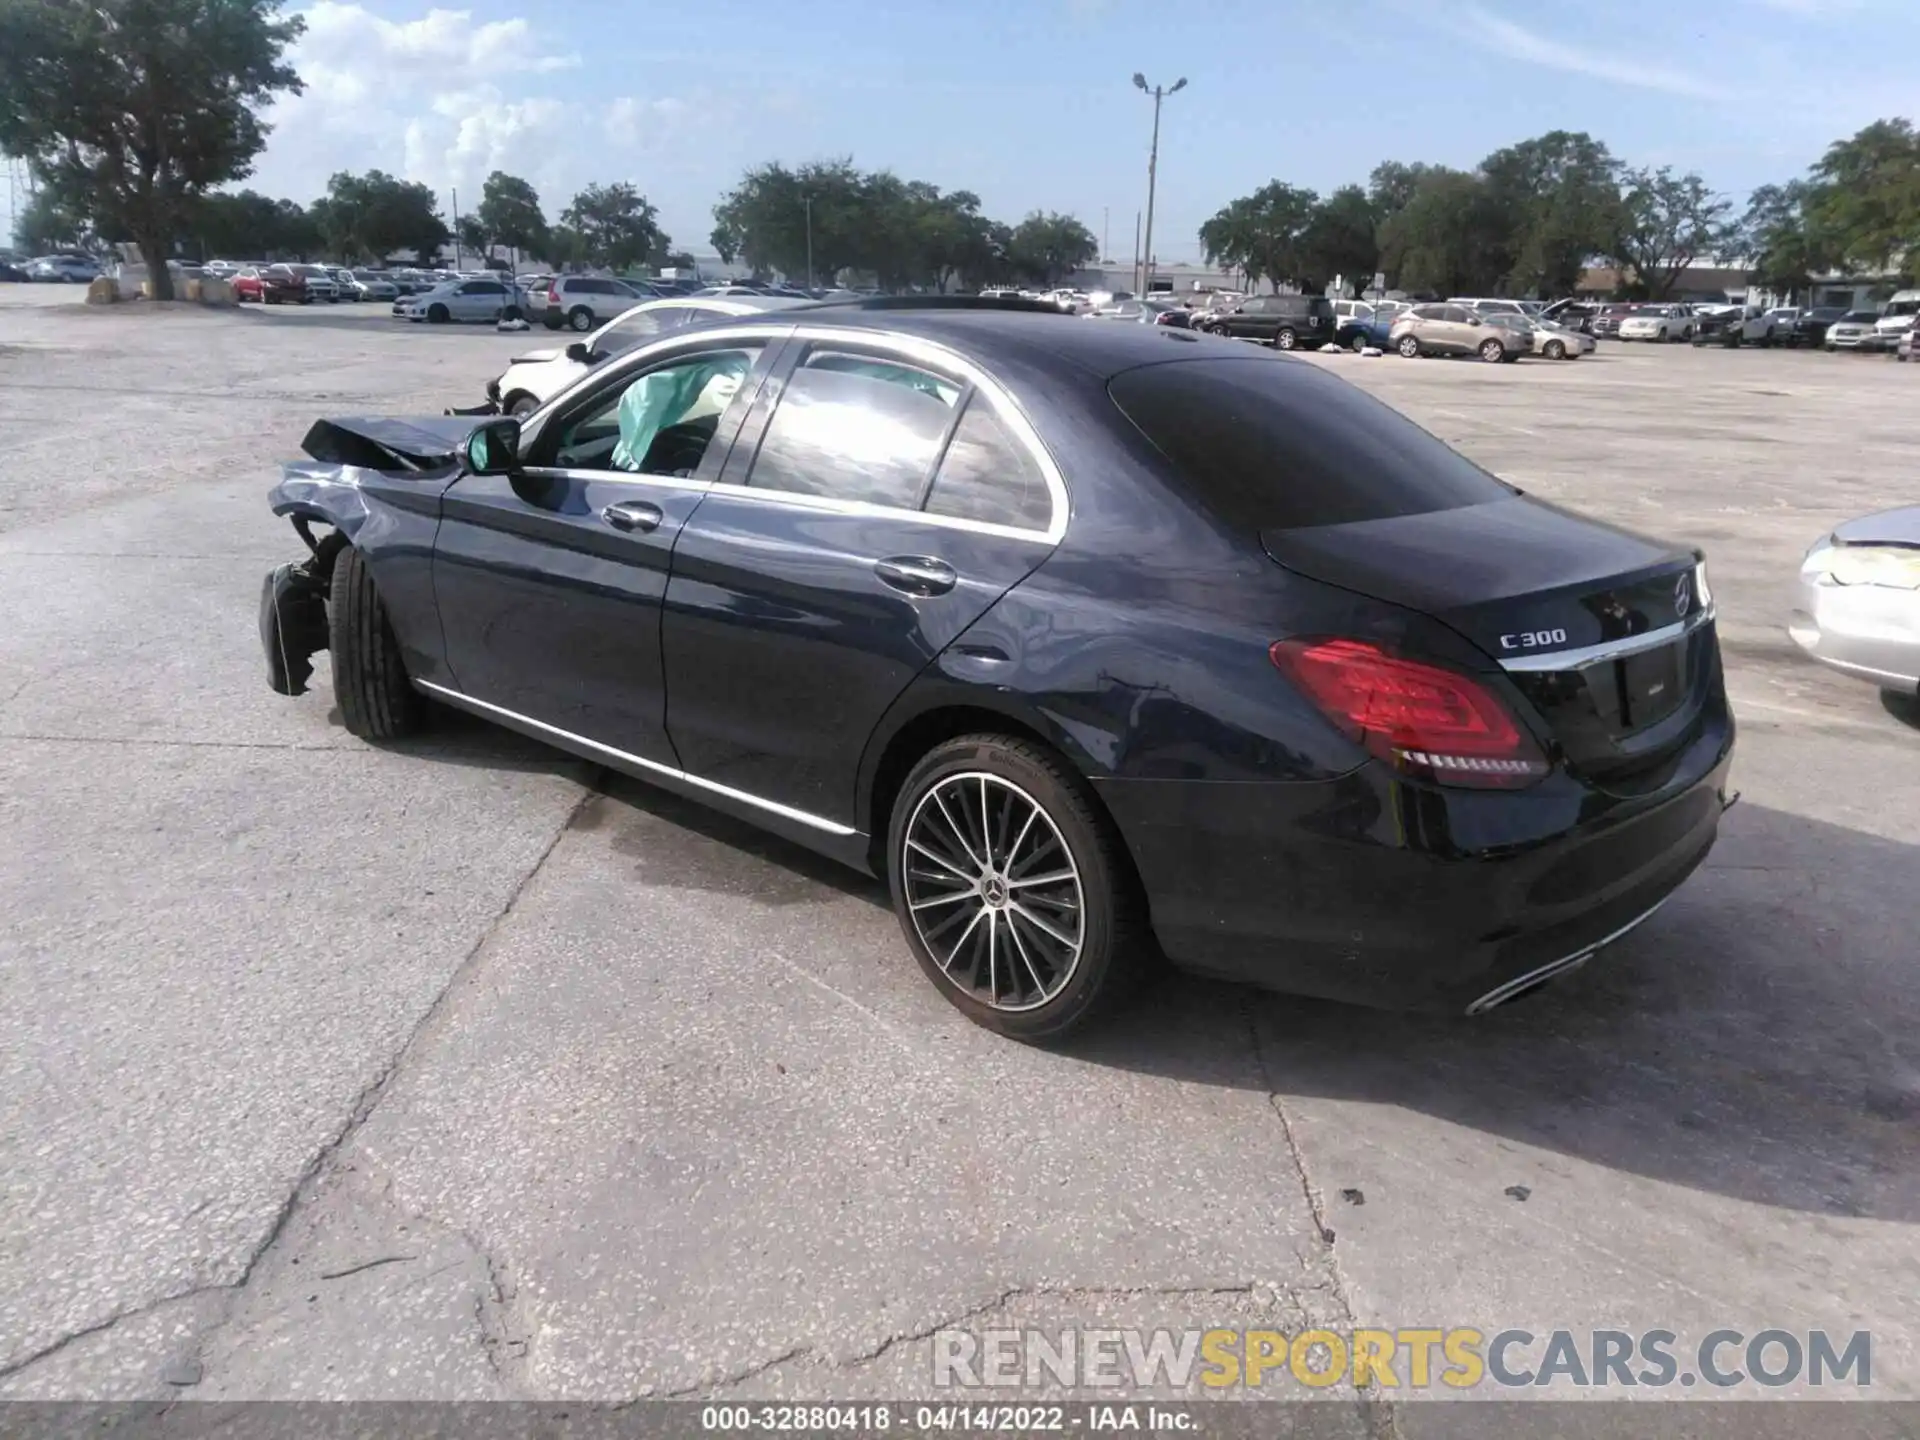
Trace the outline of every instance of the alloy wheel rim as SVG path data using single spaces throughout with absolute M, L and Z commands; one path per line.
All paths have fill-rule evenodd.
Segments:
M 918 938 L 950 984 L 977 1002 L 1004 1013 L 1037 1009 L 1058 996 L 1075 974 L 1085 948 L 1085 897 L 1077 865 L 1058 827 L 1037 800 L 1014 782 L 986 772 L 966 772 L 943 777 L 921 796 L 905 826 L 900 866 L 908 909 Z

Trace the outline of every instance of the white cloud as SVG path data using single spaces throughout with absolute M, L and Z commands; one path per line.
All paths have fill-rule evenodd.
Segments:
M 319 194 L 334 171 L 379 168 L 429 185 L 444 197 L 450 188 L 477 199 L 484 176 L 498 168 L 531 179 L 552 212 L 586 179 L 628 178 L 617 174 L 626 152 L 655 146 L 680 113 L 680 102 L 665 97 L 587 102 L 574 94 L 579 54 L 550 52 L 536 41 L 534 27 L 525 17 L 478 22 L 470 11 L 434 8 L 412 19 L 390 19 L 353 0 L 319 0 L 303 13 L 308 27 L 289 58 L 307 86 L 304 94 L 277 102 L 268 117 L 274 129 L 251 186 L 305 200 Z M 579 137 L 598 124 L 611 147 L 580 146 Z
M 1693 72 L 1665 67 L 1653 62 L 1597 54 L 1535 33 L 1471 3 L 1460 10 L 1465 22 L 1459 33 L 1482 48 L 1528 63 L 1633 87 L 1699 98 L 1724 98 L 1724 93 Z

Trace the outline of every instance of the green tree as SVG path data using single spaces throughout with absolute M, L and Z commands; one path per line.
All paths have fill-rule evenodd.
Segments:
M 485 180 L 480 203 L 475 214 L 488 246 L 505 246 L 512 249 L 516 263 L 523 253 L 539 251 L 548 227 L 535 188 L 527 180 L 495 170 Z
M 1807 212 L 1815 227 L 1838 247 L 1838 259 L 1853 268 L 1886 268 L 1904 259 L 1909 265 L 1920 258 L 1920 133 L 1906 118 L 1877 121 L 1846 139 L 1834 142 L 1811 171 L 1813 184 L 1805 194 Z
M 1726 250 L 1744 264 L 1751 284 L 1774 293 L 1789 294 L 1809 287 L 1813 275 L 1833 269 L 1842 262 L 1837 245 L 1809 209 L 1814 188 L 1809 182 L 1796 180 L 1783 185 L 1767 185 L 1753 191 L 1741 220 L 1732 228 Z
M 123 229 L 138 242 L 157 299 L 173 297 L 167 260 L 191 219 L 197 198 L 217 186 L 246 177 L 268 133 L 258 112 L 275 94 L 303 88 L 282 56 L 304 27 L 299 16 L 282 17 L 273 0 L 0 0 L 0 149 L 26 160 L 40 178 L 62 195 L 85 194 L 96 224 Z
M 1392 282 L 1408 290 L 1449 295 L 1487 293 L 1495 289 L 1502 274 L 1501 252 L 1503 232 L 1499 211 L 1482 176 L 1435 168 L 1424 173 L 1408 202 L 1382 226 L 1380 234 L 1383 267 Z
M 422 183 L 400 180 L 376 169 L 361 176 L 342 171 L 330 177 L 327 196 L 313 204 L 312 213 L 325 248 L 347 263 L 367 259 L 380 263 L 394 253 L 412 249 L 419 264 L 430 264 L 452 237 L 432 190 Z
M 1314 267 L 1306 245 L 1309 230 L 1320 207 L 1316 192 L 1287 185 L 1275 180 L 1248 196 L 1230 202 L 1202 225 L 1198 236 L 1208 261 L 1239 270 L 1255 283 L 1265 280 L 1277 284 L 1304 284 Z
M 1697 172 L 1676 176 L 1670 167 L 1624 171 L 1619 224 L 1611 255 L 1624 276 L 1630 275 L 1629 288 L 1655 301 L 1670 294 L 1679 276 L 1696 258 L 1727 246 L 1734 232 L 1729 223 L 1731 203 L 1714 195 Z
M 1554 131 L 1492 153 L 1480 165 L 1500 235 L 1498 246 L 1506 293 L 1552 296 L 1572 293 L 1591 260 L 1606 253 L 1621 228 L 1619 166 L 1604 144 L 1583 132 Z
M 1005 259 L 1015 272 L 1049 285 L 1055 284 L 1097 257 L 1099 246 L 1097 238 L 1075 217 L 1059 213 L 1034 211 L 1013 228 L 1008 237 Z
M 1300 241 L 1305 269 L 1324 285 L 1337 276 L 1343 277 L 1358 293 L 1368 287 L 1378 267 L 1379 251 L 1373 207 L 1365 191 L 1359 185 L 1348 185 L 1336 191 L 1312 211 Z
M 1426 164 L 1386 161 L 1376 166 L 1369 176 L 1367 192 L 1372 204 L 1377 225 L 1383 225 L 1410 203 L 1423 180 L 1432 175 L 1444 172 L 1445 168 Z
M 91 248 L 97 242 L 90 219 L 83 211 L 71 206 L 52 186 L 43 186 L 34 193 L 15 219 L 14 244 L 28 255 L 39 255 L 55 251 L 78 248 Z
M 669 239 L 658 226 L 656 209 L 630 184 L 622 182 L 605 186 L 589 185 L 577 194 L 561 216 L 563 223 L 578 232 L 587 260 L 617 270 L 627 270 L 648 263 L 657 263 L 669 250 Z
M 724 261 L 745 263 L 757 272 L 805 277 L 811 259 L 815 276 L 832 276 L 847 268 L 869 268 L 877 247 L 867 229 L 873 194 L 869 178 L 857 170 L 849 157 L 789 168 L 774 162 L 749 171 L 714 209 L 715 226 L 710 239 Z
M 468 214 L 459 217 L 454 226 L 454 235 L 458 245 L 478 258 L 484 257 L 489 251 L 489 235 L 481 220 L 476 215 Z

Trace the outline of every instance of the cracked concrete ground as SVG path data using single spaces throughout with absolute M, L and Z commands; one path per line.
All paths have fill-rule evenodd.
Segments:
M 938 1328 L 1407 1326 L 1872 1329 L 1877 1394 L 1920 1394 L 1911 1297 L 1916 1290 L 1915 833 L 1920 731 L 1865 690 L 1798 663 L 1782 633 L 1798 552 L 1835 519 L 1902 500 L 1910 372 L 1861 357 L 1620 349 L 1564 367 L 1325 360 L 1533 492 L 1709 547 L 1742 737 L 1735 808 L 1712 860 L 1656 920 L 1562 987 L 1475 1024 L 1373 1014 L 1173 980 L 1115 1027 L 1061 1055 L 1017 1048 L 965 1025 L 908 964 L 879 888 L 705 811 L 459 718 L 412 744 L 375 751 L 338 729 L 325 688 L 291 703 L 265 690 L 253 627 L 259 573 L 295 550 L 260 495 L 315 414 L 464 404 L 526 337 L 396 328 L 370 313 L 100 314 L 36 294 L 0 315 L 0 1097 L 0 1397 L 287 1398 L 891 1397 L 926 1393 Z M 1418 1435 L 1445 1423 L 1432 1406 L 1332 1413 L 1336 1426 Z

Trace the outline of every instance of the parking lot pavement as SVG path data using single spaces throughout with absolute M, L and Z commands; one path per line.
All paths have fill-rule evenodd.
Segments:
M 1919 1086 L 1913 956 L 1920 731 L 1861 688 L 1799 664 L 1782 632 L 1800 550 L 1835 519 L 1908 498 L 1896 449 L 1914 375 L 1861 357 L 1612 347 L 1570 366 L 1321 358 L 1538 495 L 1708 546 L 1742 732 L 1737 805 L 1710 862 L 1653 921 L 1566 983 L 1475 1023 L 1389 1016 L 1170 980 L 1112 1029 L 1061 1055 L 1011 1046 L 961 1022 L 910 964 L 878 887 L 700 809 L 461 719 L 410 745 L 375 751 L 339 731 L 323 684 L 296 702 L 266 692 L 253 628 L 259 574 L 294 543 L 260 497 L 316 414 L 465 404 L 526 338 L 280 314 L 212 317 L 9 306 L 0 300 L 0 788 L 0 1094 L 0 1395 L 413 1397 L 874 1396 L 926 1393 L 931 1332 L 943 1325 L 1400 1326 L 1872 1329 L 1876 1394 L 1920 1395 L 1912 1306 Z

